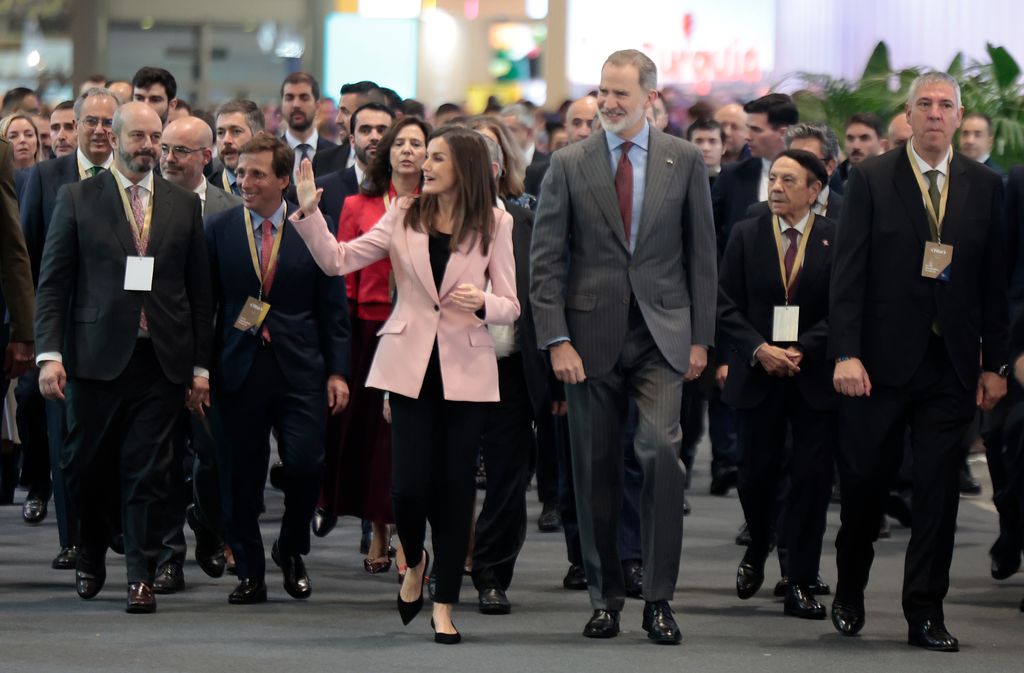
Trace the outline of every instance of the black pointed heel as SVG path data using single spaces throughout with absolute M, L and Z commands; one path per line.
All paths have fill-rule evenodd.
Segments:
M 400 617 L 404 625 L 408 625 L 417 615 L 421 610 L 423 606 L 423 588 L 421 583 L 420 590 L 420 595 L 416 600 L 409 602 L 403 601 L 400 590 L 397 599 L 397 606 Z M 424 550 L 424 568 L 423 577 L 425 578 L 429 568 L 430 559 L 429 553 Z
M 433 618 L 431 618 L 431 627 L 434 632 L 434 639 L 435 643 L 450 645 L 459 643 L 461 640 L 461 634 L 457 629 L 455 634 L 449 634 L 437 632 Z

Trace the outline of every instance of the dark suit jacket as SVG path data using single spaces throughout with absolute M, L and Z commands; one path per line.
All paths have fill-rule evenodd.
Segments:
M 37 283 L 44 244 L 56 202 L 58 191 L 64 184 L 79 182 L 77 152 L 63 157 L 42 162 L 30 169 L 20 201 L 20 215 L 26 243 L 32 264 L 33 281 Z
M 212 172 L 208 179 L 209 183 L 230 193 L 234 193 L 229 188 L 225 188 L 224 183 L 224 176 L 226 169 L 222 164 L 219 168 Z
M 718 302 L 720 345 L 728 355 L 729 373 L 723 395 L 724 401 L 737 408 L 745 409 L 757 407 L 770 395 L 776 394 L 785 383 L 786 379 L 770 376 L 759 363 L 751 364 L 755 349 L 762 344 L 771 342 L 774 307 L 785 303 L 785 293 L 780 274 L 771 213 L 736 223 L 720 266 Z M 805 260 L 791 304 L 800 306 L 798 346 L 804 353 L 800 372 L 795 378 L 801 396 L 810 408 L 823 410 L 836 408 L 837 397 L 832 384 L 833 362 L 826 357 L 828 304 L 831 261 L 836 225 L 829 218 L 815 216 L 807 243 Z
M 19 202 L 22 198 L 28 175 L 31 169 L 32 168 L 22 168 L 15 171 L 14 179 L 15 183 L 15 195 Z
M 19 212 L 14 183 L 13 151 L 6 139 L 0 139 L 0 289 L 10 314 L 10 341 L 33 342 L 32 326 L 34 305 L 31 267 L 22 230 L 19 226 Z
M 216 214 L 242 204 L 242 198 L 211 184 L 208 183 L 205 204 L 203 208 L 203 213 L 204 221 Z
M 1007 324 L 1006 261 L 1002 228 L 1003 189 L 1000 177 L 987 168 L 954 152 L 951 165 L 947 209 L 942 229 L 942 241 L 954 247 L 949 281 L 938 281 L 920 276 L 924 246 L 931 236 L 922 197 L 905 147 L 863 161 L 850 171 L 833 260 L 829 349 L 830 357 L 860 357 L 874 385 L 899 386 L 906 384 L 924 359 L 932 333 L 933 322 L 937 321 L 955 371 L 966 389 L 974 391 L 981 368 L 994 372 L 1007 362 Z
M 350 372 L 350 329 L 343 277 L 327 277 L 317 266 L 304 243 L 290 223 L 286 222 L 282 236 L 276 274 L 270 292 L 263 297 L 272 306 L 265 322 L 269 330 L 273 351 L 291 390 L 305 391 L 322 389 L 329 375 L 337 374 L 348 377 Z M 210 216 L 206 226 L 218 320 L 220 350 L 218 363 L 224 390 L 229 392 L 241 389 L 260 345 L 261 337 L 237 330 L 233 325 L 247 298 L 259 296 L 260 282 L 254 270 L 245 232 L 244 205 Z M 290 213 L 298 208 L 289 204 Z
M 1005 170 L 996 162 L 995 162 L 990 155 L 983 164 L 984 165 L 998 174 L 1003 179 L 1005 184 L 1007 174 Z
M 126 257 L 138 255 L 113 173 L 103 172 L 95 177 L 66 185 L 60 190 L 44 248 L 37 295 L 36 352 L 61 352 L 69 377 L 111 381 L 123 372 L 135 350 L 141 309 L 145 309 L 152 344 L 165 376 L 175 384 L 191 382 L 194 367 L 211 368 L 212 309 L 208 260 L 198 196 L 154 175 L 153 218 L 147 255 L 155 258 L 152 292 L 124 291 Z
M 1024 306 L 1024 234 L 1024 184 L 1024 166 L 1011 168 L 1007 177 L 1004 213 L 1004 231 L 1009 279 L 1009 299 L 1012 316 L 1016 316 Z
M 551 162 L 547 161 L 539 164 L 532 164 L 526 168 L 524 183 L 524 189 L 526 193 L 535 196 L 539 201 L 541 190 L 541 184 Z
M 312 165 L 315 175 L 328 172 L 334 169 L 329 166 L 336 159 L 331 152 L 324 156 L 320 156 L 325 152 L 334 148 L 338 148 L 337 144 L 318 135 L 317 142 L 314 155 L 312 159 Z M 281 139 L 287 141 L 283 133 Z
M 843 195 L 851 166 L 849 159 L 846 159 L 839 164 L 831 177 L 829 182 L 830 192 L 837 195 Z
M 322 175 L 316 174 L 316 187 L 323 189 L 320 202 L 319 208 L 325 219 L 332 228 L 336 229 L 338 225 L 345 198 L 359 192 L 359 187 L 354 166 L 342 171 L 333 171 Z M 286 199 L 293 204 L 298 202 L 295 186 L 292 184 L 287 188 Z
M 825 216 L 834 222 L 838 222 L 841 212 L 844 200 L 842 196 L 832 193 L 830 189 Z M 746 212 L 746 218 L 757 218 L 770 213 L 770 209 L 767 201 L 762 201 L 750 205 Z
M 315 176 L 321 176 L 334 171 L 342 172 L 348 168 L 347 163 L 351 147 L 350 143 L 347 141 L 340 145 L 333 144 L 322 149 L 319 145 L 313 159 L 313 168 Z
M 747 217 L 747 209 L 750 205 L 759 202 L 758 193 L 762 169 L 762 162 L 760 158 L 751 157 L 743 161 L 725 165 L 714 183 L 712 194 L 712 201 L 719 256 L 723 255 L 733 224 Z

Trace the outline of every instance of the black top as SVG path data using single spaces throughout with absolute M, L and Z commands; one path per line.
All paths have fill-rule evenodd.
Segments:
M 429 238 L 429 254 L 431 267 L 436 286 L 439 292 L 450 255 L 450 243 L 451 235 L 436 232 L 432 232 Z

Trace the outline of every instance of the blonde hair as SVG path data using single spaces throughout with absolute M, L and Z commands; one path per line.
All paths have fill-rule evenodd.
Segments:
M 36 148 L 34 164 L 41 162 L 45 159 L 42 142 L 39 135 L 39 130 L 28 113 L 20 112 L 16 112 L 7 116 L 0 120 L 0 136 L 6 140 L 8 132 L 13 122 L 20 119 L 25 121 L 32 127 L 36 140 Z

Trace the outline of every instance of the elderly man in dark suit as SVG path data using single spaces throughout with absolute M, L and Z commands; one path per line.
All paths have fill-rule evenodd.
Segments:
M 1003 187 L 997 173 L 952 151 L 951 144 L 963 115 L 958 82 L 948 74 L 933 72 L 919 76 L 911 85 L 905 112 L 914 136 L 906 146 L 863 162 L 850 172 L 834 256 L 830 308 L 829 355 L 836 359 L 834 385 L 841 394 L 839 460 L 842 496 L 842 526 L 836 541 L 838 582 L 831 618 L 841 634 L 857 634 L 865 623 L 864 595 L 887 490 L 902 453 L 904 430 L 910 426 L 913 460 L 912 535 L 908 548 L 903 590 L 903 611 L 909 625 L 909 644 L 937 651 L 958 651 L 958 641 L 945 628 L 943 601 L 948 590 L 958 501 L 958 469 L 963 459 L 961 439 L 977 408 L 990 409 L 1006 394 L 1007 354 L 1007 279 L 1002 227 Z
M 157 512 L 166 495 L 167 473 L 172 456 L 169 438 L 184 398 L 193 409 L 208 403 L 212 334 L 212 311 L 209 272 L 199 199 L 154 174 L 162 130 L 159 117 L 146 103 L 134 102 L 121 107 L 113 118 L 114 167 L 84 182 L 66 185 L 59 193 L 43 255 L 39 282 L 36 324 L 40 390 L 47 399 L 67 399 L 68 434 L 62 459 L 69 494 L 81 513 L 82 549 L 77 562 L 77 591 L 82 598 L 94 598 L 106 580 L 105 556 L 111 536 L 106 518 L 109 495 L 120 492 L 128 579 L 128 612 L 153 612 L 156 608 L 153 585 L 163 531 Z
M 676 644 L 682 639 L 670 607 L 679 567 L 685 470 L 679 460 L 681 392 L 684 378 L 696 378 L 706 366 L 708 346 L 713 345 L 717 278 L 714 234 L 707 174 L 701 155 L 692 145 L 650 128 L 644 114 L 658 93 L 655 63 L 637 50 L 614 52 L 603 65 L 598 101 L 603 132 L 553 153 L 535 223 L 531 257 L 531 295 L 539 347 L 549 349 L 553 370 L 566 387 L 581 539 L 593 613 L 583 635 L 603 639 L 617 635 L 625 594 L 616 538 L 622 495 L 621 430 L 629 396 L 635 399 L 641 413 L 634 448 L 644 475 L 641 496 L 645 607 L 643 625 L 651 641 Z

